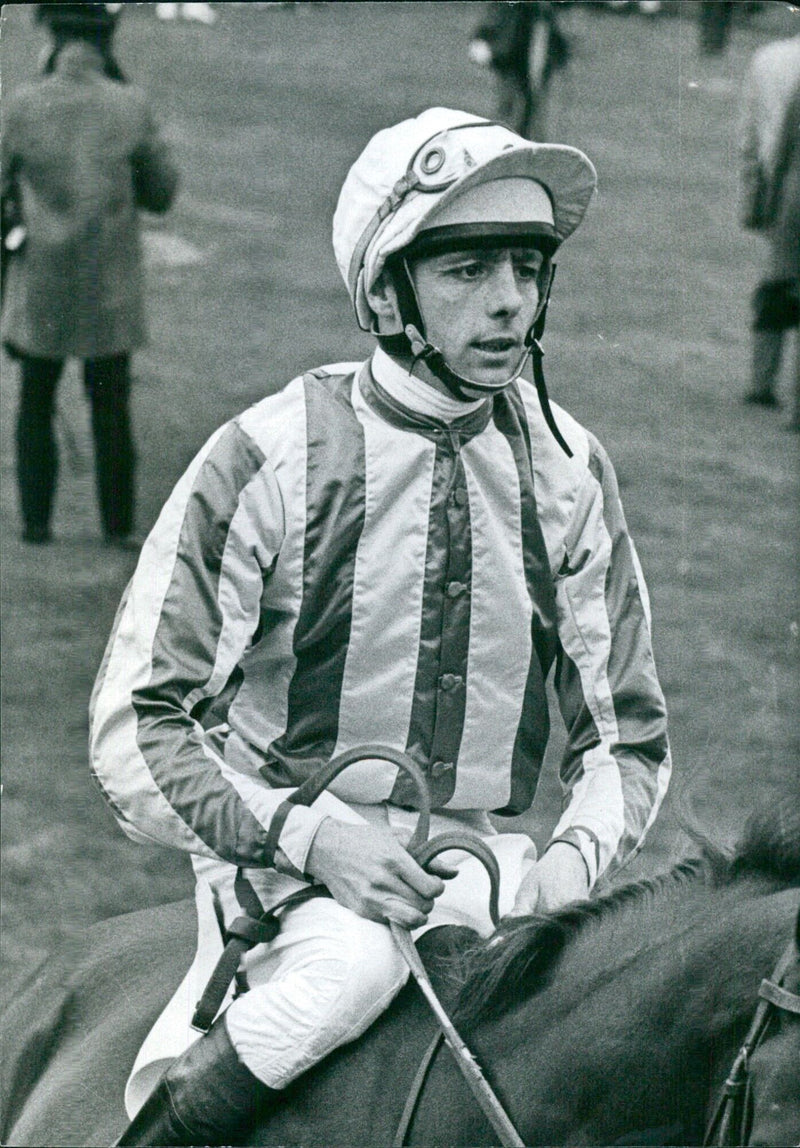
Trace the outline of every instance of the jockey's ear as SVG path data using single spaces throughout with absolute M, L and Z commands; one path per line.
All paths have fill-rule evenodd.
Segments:
M 378 333 L 383 335 L 400 334 L 403 329 L 397 292 L 390 273 L 384 268 L 371 287 L 366 293 L 367 300 L 370 308 L 377 318 L 378 326 Z

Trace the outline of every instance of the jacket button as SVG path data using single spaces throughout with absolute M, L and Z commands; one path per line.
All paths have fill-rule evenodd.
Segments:
M 457 506 L 464 506 L 468 500 L 468 493 L 466 487 L 457 487 L 454 491 L 452 497 Z
M 446 593 L 448 597 L 455 598 L 462 594 L 465 591 L 466 587 L 463 583 L 454 580 L 449 583 L 446 588 Z
M 444 691 L 449 691 L 462 684 L 463 678 L 459 675 L 447 673 L 440 677 L 440 688 Z
M 453 762 L 436 761 L 432 765 L 430 770 L 432 777 L 437 778 L 451 772 L 455 768 Z

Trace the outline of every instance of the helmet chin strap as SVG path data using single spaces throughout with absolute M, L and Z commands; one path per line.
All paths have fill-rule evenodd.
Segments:
M 554 417 L 547 392 L 542 363 L 544 353 L 538 338 L 532 329 L 526 338 L 526 344 L 530 339 L 534 381 L 545 421 L 557 443 L 569 458 L 573 458 L 573 453 L 560 431 Z
M 557 443 L 568 457 L 573 457 L 573 453 L 557 426 L 549 400 L 542 364 L 544 354 L 540 341 L 543 334 L 546 316 L 556 265 L 551 263 L 541 303 L 533 322 L 526 335 L 524 350 L 510 376 L 501 383 L 493 384 L 477 382 L 455 372 L 450 368 L 441 350 L 423 337 L 418 326 L 411 322 L 405 323 L 403 329 L 413 354 L 412 371 L 417 362 L 423 362 L 431 372 L 448 390 L 456 398 L 462 401 L 474 400 L 478 395 L 493 395 L 499 393 L 519 376 L 529 355 L 532 360 L 534 381 L 545 421 Z M 409 286 L 413 294 L 416 311 L 422 327 L 422 319 L 409 269 L 404 266 Z
M 496 394 L 503 389 L 519 375 L 531 351 L 527 341 L 523 352 L 509 378 L 499 383 L 484 383 L 472 380 L 453 371 L 447 363 L 442 352 L 434 345 L 424 339 L 415 325 L 409 322 L 404 328 L 404 332 L 410 344 L 413 356 L 412 371 L 417 362 L 424 362 L 433 375 L 440 380 L 456 398 L 463 401 L 473 400 L 480 395 Z

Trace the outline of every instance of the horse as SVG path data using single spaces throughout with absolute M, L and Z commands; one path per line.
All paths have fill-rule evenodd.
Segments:
M 794 931 L 800 899 L 800 802 L 787 801 L 751 815 L 736 851 L 724 853 L 708 842 L 658 877 L 628 883 L 554 913 L 509 919 L 486 941 L 458 928 L 433 931 L 419 944 L 455 1021 L 526 1145 L 605 1144 L 700 1144 L 714 1100 L 750 1024 L 762 979 L 770 975 Z M 186 901 L 111 919 L 89 929 L 68 951 L 45 961 L 13 999 L 3 1018 L 2 1119 L 0 1138 L 6 1145 L 108 1145 L 127 1124 L 122 1102 L 125 1081 L 140 1043 L 190 965 L 195 939 L 193 903 Z M 409 983 L 386 1013 L 359 1039 L 342 1047 L 287 1089 L 283 1102 L 267 1119 L 256 1117 L 244 1145 L 391 1145 L 414 1077 L 437 1026 L 414 983 Z M 410 1145 L 489 1145 L 497 1141 L 446 1048 L 438 1050 L 429 1067 L 403 1141 Z M 800 1141 L 800 1038 L 795 1030 L 780 1048 L 781 1097 L 768 1122 L 777 1145 Z

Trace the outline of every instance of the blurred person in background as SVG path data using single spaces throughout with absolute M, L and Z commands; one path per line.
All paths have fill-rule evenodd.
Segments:
M 119 81 L 111 50 L 114 16 L 97 4 L 42 5 L 39 18 L 54 33 L 45 73 L 6 99 L 2 144 L 3 264 L 2 344 L 21 366 L 21 388 L 16 434 L 18 482 L 24 541 L 37 544 L 49 542 L 59 463 L 53 425 L 57 387 L 67 356 L 82 359 L 84 387 L 90 402 L 99 507 L 104 536 L 109 545 L 134 546 L 134 447 L 129 413 L 130 353 L 146 341 L 138 209 L 164 213 L 170 206 L 177 186 L 177 172 L 167 147 L 159 134 L 141 89 Z
M 660 14 L 662 10 L 662 5 L 661 0 L 604 0 L 604 6 L 616 12 L 621 13 L 628 14 L 634 11 L 638 12 L 646 16 L 655 16 Z
M 787 106 L 775 154 L 775 169 L 767 202 L 766 217 L 774 233 L 774 246 L 777 253 L 773 271 L 778 281 L 783 284 L 786 295 L 782 316 L 785 331 L 795 328 L 795 361 L 793 411 L 788 427 L 795 432 L 800 431 L 800 83 L 798 83 Z
M 169 2 L 155 3 L 155 13 L 158 18 L 165 21 L 181 19 L 199 22 L 211 27 L 216 21 L 217 15 L 210 3 L 200 2 L 185 3 Z
M 546 135 L 548 89 L 553 72 L 565 66 L 570 58 L 569 44 L 559 25 L 553 3 L 542 0 L 529 0 L 524 3 L 491 2 L 485 5 L 484 15 L 470 42 L 469 55 L 474 63 L 492 69 L 496 78 L 497 98 L 496 118 L 523 137 L 532 140 L 544 140 Z
M 77 4 L 63 3 L 58 0 L 50 0 L 36 5 L 34 20 L 45 28 L 50 37 L 50 42 L 43 53 L 42 72 L 47 75 L 54 71 L 58 57 L 64 45 L 79 37 L 90 40 L 102 57 L 104 74 L 110 79 L 125 83 L 125 78 L 113 53 L 113 37 L 122 4 Z
M 697 13 L 699 45 L 701 54 L 707 56 L 719 56 L 724 53 L 728 44 L 734 16 L 734 0 L 700 0 Z
M 744 401 L 768 407 L 779 406 L 776 389 L 788 333 L 798 325 L 798 270 L 800 235 L 798 224 L 798 132 L 796 128 L 796 90 L 800 80 L 800 35 L 766 44 L 753 54 L 743 89 L 741 127 L 742 224 L 764 236 L 768 242 L 767 269 L 753 296 L 753 329 L 751 386 Z M 792 422 L 796 427 L 800 413 L 796 401 Z
M 388 1007 L 409 974 L 387 922 L 415 930 L 456 923 L 490 934 L 487 875 L 468 852 L 426 872 L 404 847 L 416 822 L 421 795 L 396 763 L 368 750 L 377 743 L 414 758 L 432 797 L 431 833 L 455 829 L 482 841 L 499 862 L 501 914 L 545 912 L 586 897 L 598 878 L 637 852 L 661 805 L 671 771 L 665 705 L 653 662 L 648 594 L 621 505 L 613 466 L 598 439 L 547 398 L 540 348 L 555 252 L 580 224 L 596 189 L 596 172 L 584 153 L 563 145 L 530 143 L 501 125 L 452 109 L 433 108 L 373 136 L 345 179 L 333 220 L 333 248 L 360 327 L 378 342 L 368 360 L 314 368 L 221 427 L 201 450 L 170 496 L 144 547 L 108 644 L 91 705 L 91 768 L 124 831 L 190 852 L 197 878 L 199 937 L 196 963 L 139 1057 L 125 1096 L 133 1119 L 118 1145 L 239 1143 L 256 1111 L 277 1106 L 286 1087 L 339 1045 L 355 1039 Z M 568 737 L 561 768 L 564 803 L 540 857 L 528 832 L 497 831 L 488 813 L 514 815 L 531 808 L 551 728 L 546 684 L 552 668 Z M 225 1007 L 231 967 L 197 1034 L 188 1024 L 223 943 L 223 919 L 252 941 L 239 975 L 240 992 Z M 298 786 L 341 752 L 365 753 L 309 807 L 291 802 Z M 307 898 L 284 908 L 276 938 L 241 927 L 289 894 Z M 521 374 L 532 354 L 534 381 Z
M 724 55 L 729 44 L 735 21 L 749 22 L 766 6 L 759 0 L 693 0 L 697 7 L 698 43 L 700 54 L 709 57 L 719 57 Z M 687 7 L 687 0 L 679 0 L 678 7 L 679 12 Z

